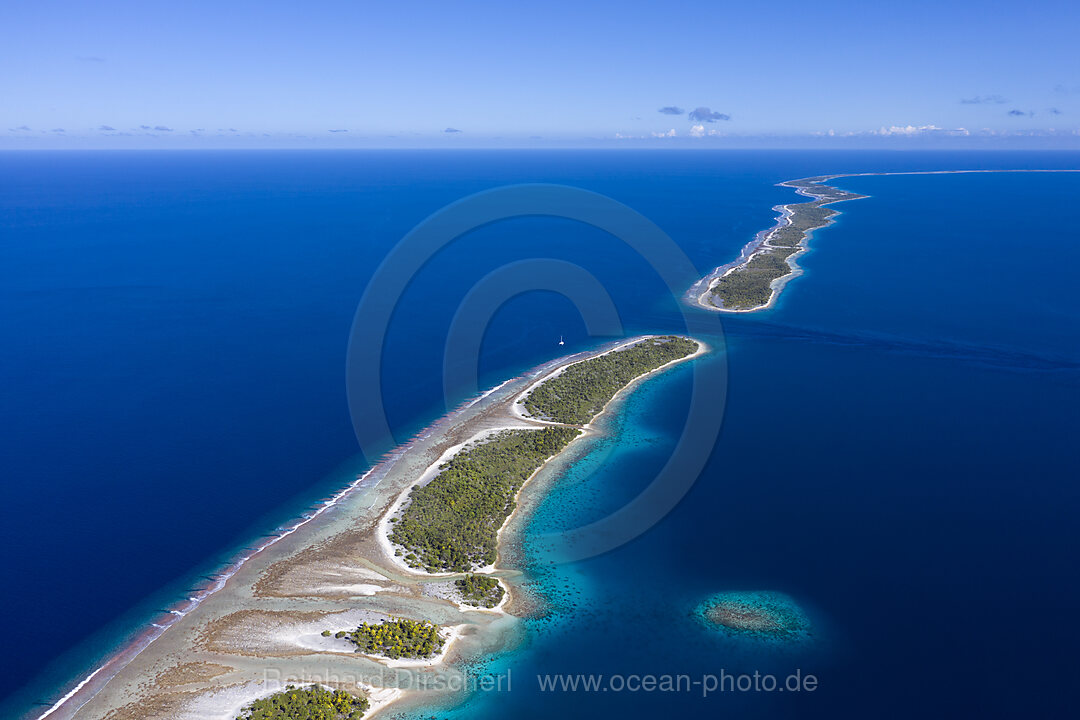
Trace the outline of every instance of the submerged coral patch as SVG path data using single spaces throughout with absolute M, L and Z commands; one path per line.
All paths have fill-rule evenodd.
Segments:
M 711 596 L 695 608 L 694 615 L 708 627 L 732 637 L 753 638 L 768 641 L 789 643 L 805 641 L 812 637 L 811 625 L 807 617 L 792 598 L 782 593 L 765 591 L 731 591 Z

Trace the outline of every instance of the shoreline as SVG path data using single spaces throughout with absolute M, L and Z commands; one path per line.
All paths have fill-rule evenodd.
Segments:
M 861 199 L 866 197 L 824 184 L 840 175 L 830 176 L 818 176 L 781 182 L 777 186 L 794 188 L 797 194 L 811 198 L 810 203 L 796 202 L 773 206 L 773 210 L 780 213 L 773 226 L 760 232 L 741 250 L 738 258 L 733 262 L 718 268 L 694 285 L 690 290 L 696 306 L 717 312 L 738 313 L 754 312 L 773 307 L 786 283 L 803 273 L 797 262 L 797 258 L 809 250 L 809 240 L 814 231 L 833 224 L 839 211 L 816 223 L 811 222 L 807 228 L 797 231 L 800 238 L 792 245 L 774 245 L 771 240 L 785 229 L 793 226 L 796 218 L 796 208 L 808 205 L 819 208 L 839 202 Z M 755 259 L 787 251 L 792 251 L 782 258 L 787 269 L 777 276 L 767 278 L 769 295 L 765 301 L 746 307 L 727 307 L 712 300 L 721 281 L 747 269 Z M 815 194 L 814 189 L 821 190 Z
M 773 206 L 773 210 L 780 213 L 773 226 L 756 234 L 753 240 L 746 244 L 734 261 L 718 267 L 693 285 L 687 293 L 687 300 L 697 307 L 715 312 L 734 313 L 756 312 L 774 307 L 787 283 L 804 273 L 797 262 L 797 258 L 810 250 L 809 242 L 815 231 L 833 225 L 841 211 L 834 211 L 823 220 L 799 231 L 802 237 L 793 245 L 775 245 L 770 242 L 777 234 L 792 225 L 796 217 L 798 207 L 808 205 L 823 207 L 837 203 L 871 197 L 844 190 L 828 183 L 839 178 L 885 176 L 963 174 L 990 173 L 1076 173 L 1079 169 L 1050 170 L 1046 169 L 1007 169 L 1003 170 L 954 170 L 842 173 L 807 177 L 780 182 L 775 186 L 792 188 L 801 196 L 813 198 L 809 203 L 795 202 Z M 783 259 L 789 270 L 769 279 L 769 295 L 766 301 L 747 307 L 726 307 L 713 301 L 714 292 L 722 280 L 747 269 L 755 259 L 792 249 Z
M 507 385 L 525 378 L 539 370 L 534 368 L 525 373 L 510 378 L 470 399 L 464 401 L 385 455 L 375 464 L 341 489 L 309 506 L 309 510 L 264 536 L 265 542 L 247 544 L 200 588 L 196 586 L 186 599 L 175 601 L 140 629 L 133 629 L 128 640 L 117 649 L 103 657 L 100 663 L 83 676 L 77 678 L 65 693 L 42 712 L 36 710 L 28 712 L 23 716 L 26 720 L 44 720 L 48 718 L 74 718 L 119 674 L 168 631 L 220 591 L 248 563 L 343 502 L 358 491 L 377 488 L 387 473 L 417 444 L 429 438 L 441 428 L 454 422 L 458 417 Z M 368 717 L 400 697 L 403 691 L 395 689 L 393 698 L 374 703 L 364 717 Z M 364 483 L 380 469 L 379 476 L 369 483 Z M 538 368 L 557 363 L 558 358 Z
M 23 717 L 54 720 L 108 717 L 112 720 L 232 718 L 215 696 L 248 702 L 266 692 L 267 672 L 294 684 L 311 684 L 307 662 L 317 662 L 332 675 L 357 678 L 355 688 L 373 688 L 367 679 L 416 669 L 455 674 L 455 656 L 505 646 L 517 618 L 509 612 L 513 592 L 511 583 L 499 576 L 505 592 L 496 608 L 479 608 L 424 594 L 424 585 L 447 578 L 402 568 L 381 544 L 381 527 L 411 487 L 467 443 L 501 429 L 545 427 L 542 421 L 520 418 L 511 410 L 521 396 L 568 366 L 656 336 L 646 335 L 593 350 L 556 358 L 509 379 L 465 401 L 383 457 L 378 463 L 261 542 L 245 547 L 201 588 L 134 632 L 134 639 L 100 662 L 48 708 L 31 710 Z M 313 613 L 321 617 L 342 612 L 365 612 L 430 619 L 450 635 L 439 657 L 405 664 L 359 654 L 333 654 L 288 641 L 311 624 Z M 576 438 L 532 472 L 523 487 L 576 440 L 595 431 L 590 427 L 615 399 L 652 374 L 709 351 L 706 344 L 695 338 L 698 350 L 638 376 L 619 389 Z M 364 716 L 368 717 L 399 701 L 427 702 L 422 690 L 402 690 L 376 683 L 380 698 Z M 183 667 L 210 663 L 225 669 L 218 676 L 182 683 L 172 681 Z M 504 552 L 503 532 L 518 516 L 516 507 L 498 530 L 496 563 L 475 572 L 498 572 Z
M 198 589 L 184 601 L 177 601 L 160 613 L 167 618 L 158 618 L 159 622 L 152 622 L 140 632 L 136 631 L 131 639 L 105 658 L 103 662 L 81 680 L 69 691 L 40 715 L 36 715 L 37 720 L 43 720 L 64 709 L 64 705 L 78 698 L 81 693 L 87 693 L 92 695 L 72 710 L 72 715 L 76 714 L 84 705 L 118 673 L 143 651 L 212 596 L 225 587 L 226 583 L 250 560 L 300 529 L 314 520 L 360 486 L 374 472 L 373 467 L 341 490 L 318 503 L 318 508 L 310 513 L 301 515 L 296 522 L 284 528 L 278 528 L 282 532 L 265 536 L 271 538 L 263 543 L 246 547 L 248 554 L 243 554 L 224 565 L 222 570 L 214 574 L 204 587 Z
M 523 489 L 550 463 L 555 461 L 568 452 L 573 445 L 599 433 L 595 426 L 599 418 L 604 415 L 612 404 L 618 401 L 638 384 L 669 367 L 684 362 L 688 362 L 711 352 L 712 347 L 699 338 L 691 338 L 699 345 L 695 352 L 687 356 L 673 360 L 636 377 L 617 391 L 588 423 L 582 427 L 584 431 L 569 443 L 558 453 L 548 458 L 541 467 L 532 473 L 519 490 L 515 498 L 519 497 Z M 516 503 L 513 511 L 506 519 L 497 532 L 497 556 L 493 571 L 504 570 L 498 567 L 503 555 L 503 534 L 518 517 L 522 510 L 520 503 Z M 539 383 L 535 383 L 515 398 L 510 407 L 517 414 L 520 401 Z M 621 345 L 592 357 L 596 357 L 612 352 L 626 345 Z M 510 592 L 508 587 L 500 608 L 509 600 Z M 558 370 L 564 369 L 575 363 L 569 363 Z M 556 377 L 557 373 L 550 376 Z
M 443 572 L 435 573 L 410 567 L 394 554 L 397 547 L 389 538 L 389 520 L 402 510 L 410 492 L 437 477 L 439 467 L 465 448 L 505 430 L 535 429 L 539 426 L 557 426 L 579 428 L 582 432 L 558 452 L 546 458 L 525 480 L 515 494 L 515 500 L 524 488 L 552 462 L 562 456 L 576 443 L 596 434 L 595 423 L 621 395 L 645 379 L 673 365 L 700 357 L 710 351 L 710 347 L 700 339 L 692 338 L 698 347 L 692 354 L 676 359 L 636 376 L 618 390 L 587 423 L 579 426 L 531 417 L 525 414 L 521 404 L 537 387 L 557 377 L 574 365 L 610 354 L 661 335 L 642 335 L 618 343 L 604 350 L 584 353 L 582 357 L 563 363 L 543 374 L 513 398 L 509 405 L 510 418 L 519 424 L 506 424 L 481 430 L 464 442 L 449 449 L 433 463 L 426 468 L 424 473 L 402 491 L 386 513 L 379 519 L 377 538 L 386 558 L 404 572 L 422 577 L 447 579 L 463 576 L 463 572 Z M 466 572 L 478 574 L 488 574 L 513 570 L 500 566 L 502 534 L 518 513 L 516 508 L 506 517 L 496 532 L 497 557 L 494 563 Z M 508 591 L 497 607 L 503 607 L 509 595 Z M 574 358 L 581 353 L 566 357 Z

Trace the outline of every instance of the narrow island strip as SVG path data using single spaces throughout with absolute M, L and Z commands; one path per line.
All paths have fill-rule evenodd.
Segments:
M 761 233 L 744 248 L 738 260 L 715 270 L 691 289 L 697 304 L 708 309 L 727 312 L 750 312 L 771 307 L 787 282 L 801 272 L 795 261 L 797 256 L 808 250 L 808 241 L 813 231 L 831 224 L 838 211 L 824 206 L 838 202 L 861 199 L 867 196 L 849 192 L 823 183 L 840 175 L 807 178 L 782 182 L 780 186 L 795 188 L 798 193 L 814 200 L 777 206 L 780 215 L 772 228 Z
M 772 307 L 787 283 L 802 272 L 796 261 L 798 256 L 809 250 L 808 243 L 813 231 L 832 224 L 839 211 L 825 206 L 844 201 L 863 199 L 867 196 L 843 190 L 827 183 L 839 178 L 876 176 L 1002 173 L 1075 173 L 1078 169 L 1001 169 L 997 170 L 948 170 L 851 173 L 823 175 L 781 182 L 777 186 L 794 188 L 798 194 L 814 199 L 808 202 L 791 203 L 774 207 L 780 214 L 774 226 L 757 234 L 744 248 L 736 260 L 717 268 L 692 286 L 688 294 L 691 303 L 712 311 L 739 313 L 760 311 Z
M 503 383 L 450 412 L 283 531 L 245 551 L 204 592 L 191 595 L 181 609 L 164 609 L 152 626 L 160 632 L 118 652 L 37 717 L 41 720 L 247 720 L 317 716 L 341 720 L 367 719 L 392 707 L 407 713 L 444 700 L 466 686 L 462 659 L 495 653 L 517 642 L 511 616 L 530 612 L 528 599 L 514 596 L 516 568 L 499 568 L 502 531 L 514 521 L 520 489 L 575 440 L 597 432 L 593 425 L 618 397 L 650 376 L 709 351 L 704 342 L 674 335 L 649 335 L 625 340 L 600 350 L 561 357 Z M 440 679 L 442 691 L 409 684 L 417 674 Z
M 382 527 L 395 559 L 411 570 L 433 574 L 493 571 L 496 564 L 499 532 L 514 511 L 517 494 L 532 477 L 576 439 L 591 431 L 589 423 L 598 416 L 619 392 L 643 376 L 699 354 L 704 348 L 698 341 L 678 336 L 650 336 L 565 366 L 525 390 L 511 406 L 525 426 L 487 429 L 440 459 L 392 508 Z

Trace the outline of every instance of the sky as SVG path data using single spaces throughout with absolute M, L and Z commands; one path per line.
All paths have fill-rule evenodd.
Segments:
M 97 147 L 620 147 L 850 147 L 856 145 L 1080 148 L 1080 3 L 1070 2 L 767 2 L 587 2 L 439 2 L 293 1 L 142 2 L 39 0 L 0 5 L 0 148 Z

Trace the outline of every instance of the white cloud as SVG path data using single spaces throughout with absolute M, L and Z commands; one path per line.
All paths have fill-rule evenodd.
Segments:
M 869 133 L 884 136 L 904 136 L 908 137 L 915 136 L 933 134 L 955 136 L 970 136 L 970 131 L 962 127 L 950 129 L 943 128 L 935 125 L 928 125 L 918 126 L 908 125 L 906 126 L 899 126 L 883 127 L 876 131 Z
M 912 136 L 932 132 L 940 131 L 943 129 L 934 125 L 914 126 L 910 125 L 904 126 L 894 126 L 888 127 L 881 127 L 877 134 L 885 136 L 896 135 Z
M 677 133 L 675 129 L 671 129 L 666 132 L 658 132 L 654 131 L 651 133 L 652 137 L 659 138 L 671 137 L 675 137 Z
M 726 134 L 718 129 L 706 129 L 703 124 L 698 124 L 691 127 L 689 134 L 691 137 L 700 138 L 708 136 L 710 137 L 723 136 Z

